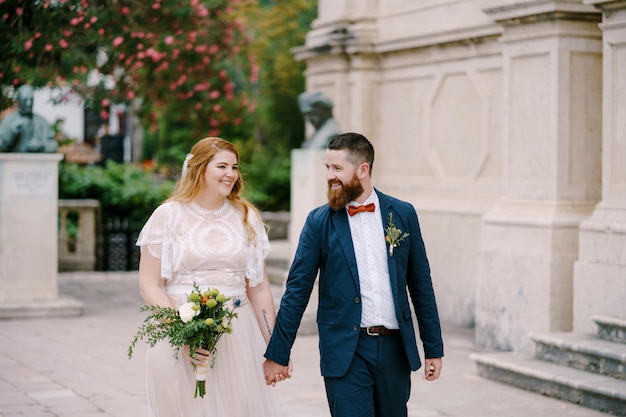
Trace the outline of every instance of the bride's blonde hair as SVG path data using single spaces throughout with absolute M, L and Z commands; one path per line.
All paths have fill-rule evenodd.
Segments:
M 204 185 L 204 173 L 208 164 L 215 156 L 218 152 L 223 151 L 231 152 L 236 156 L 236 160 L 239 161 L 239 153 L 235 146 L 231 143 L 219 137 L 207 137 L 197 142 L 192 148 L 186 160 L 186 168 L 177 183 L 176 187 L 167 201 L 176 201 L 186 203 L 192 202 L 200 193 Z M 244 186 L 239 169 L 237 169 L 238 177 L 227 199 L 242 212 L 244 225 L 248 233 L 248 241 L 252 240 L 255 236 L 255 230 L 248 220 L 249 211 L 251 210 L 258 214 L 258 210 L 249 202 L 241 196 Z

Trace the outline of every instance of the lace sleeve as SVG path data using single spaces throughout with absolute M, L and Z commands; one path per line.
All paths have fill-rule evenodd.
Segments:
M 172 232 L 168 226 L 172 224 L 171 218 L 171 209 L 170 205 L 166 203 L 158 207 L 146 222 L 141 231 L 137 240 L 136 245 L 146 249 L 153 256 L 161 260 L 161 276 L 166 279 L 172 279 Z
M 253 226 L 256 232 L 255 237 L 252 241 L 247 243 L 246 250 L 246 277 L 249 281 L 249 286 L 254 287 L 263 281 L 264 277 L 265 260 L 270 248 L 268 236 L 262 221 L 259 216 L 255 211 L 249 210 L 248 219 Z

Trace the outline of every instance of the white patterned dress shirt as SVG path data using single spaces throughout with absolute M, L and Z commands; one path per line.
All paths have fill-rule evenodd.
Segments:
M 349 222 L 356 259 L 359 278 L 362 308 L 361 327 L 382 326 L 391 329 L 399 329 L 395 313 L 388 266 L 388 255 L 385 240 L 379 201 L 377 193 L 374 190 L 363 204 L 375 203 L 375 212 L 361 212 L 349 217 Z M 348 205 L 361 205 L 353 201 Z

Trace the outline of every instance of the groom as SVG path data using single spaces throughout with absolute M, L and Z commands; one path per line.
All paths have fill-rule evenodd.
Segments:
M 442 369 L 443 343 L 429 266 L 415 210 L 410 204 L 386 195 L 373 188 L 371 178 L 374 155 L 373 146 L 364 136 L 356 133 L 345 133 L 333 138 L 328 145 L 325 160 L 329 203 L 311 211 L 302 230 L 294 261 L 291 267 L 272 336 L 265 354 L 264 370 L 268 386 L 290 376 L 289 362 L 292 345 L 319 271 L 319 303 L 317 313 L 321 367 L 332 417 L 406 417 L 411 384 L 410 372 L 421 367 L 409 301 L 409 294 L 414 309 L 425 354 L 425 379 L 431 381 L 437 379 Z

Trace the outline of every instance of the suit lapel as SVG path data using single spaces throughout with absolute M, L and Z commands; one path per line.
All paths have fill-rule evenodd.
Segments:
M 346 210 L 335 211 L 331 210 L 331 219 L 341 246 L 354 281 L 357 288 L 360 288 L 355 254 Z
M 382 218 L 383 234 L 385 234 L 384 230 L 387 225 L 387 221 L 389 213 L 393 213 L 392 206 L 390 199 L 388 199 L 386 195 L 382 193 L 377 190 L 375 190 L 378 195 L 379 200 L 380 204 L 380 210 Z M 386 244 L 387 257 L 390 280 L 394 300 L 398 300 L 397 272 L 396 263 L 394 257 L 390 256 L 389 257 L 388 248 Z M 394 218 L 398 215 L 394 213 Z

